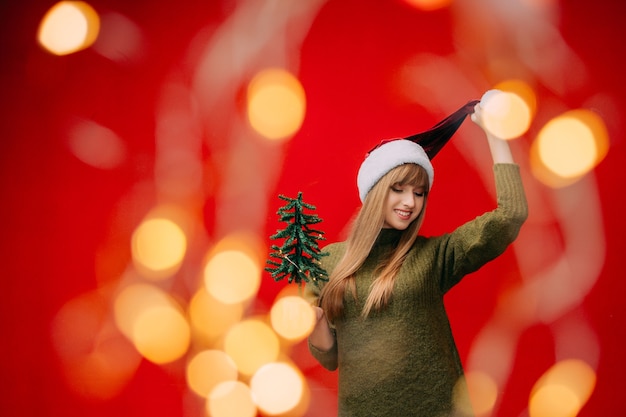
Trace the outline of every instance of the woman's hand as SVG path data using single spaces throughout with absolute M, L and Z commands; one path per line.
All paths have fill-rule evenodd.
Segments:
M 485 126 L 483 109 L 479 102 L 474 108 L 474 112 L 471 116 L 471 120 L 482 129 L 487 137 L 492 157 L 494 163 L 514 163 L 514 161 L 508 142 L 505 140 L 498 138 L 488 131 Z
M 314 305 L 313 307 L 316 317 L 316 323 L 309 337 L 310 343 L 316 348 L 322 351 L 329 351 L 334 345 L 335 341 L 334 336 L 331 331 L 323 309 Z
M 485 130 L 483 119 L 483 110 L 480 104 L 481 103 L 479 103 L 475 105 L 474 110 L 470 117 L 472 121 L 473 122 L 484 130 Z
M 316 315 L 316 323 L 317 323 L 323 318 L 325 318 L 325 314 L 323 309 L 322 308 L 317 306 L 313 306 L 314 311 Z

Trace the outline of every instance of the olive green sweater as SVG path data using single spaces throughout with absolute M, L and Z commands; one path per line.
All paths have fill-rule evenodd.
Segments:
M 349 293 L 344 300 L 344 315 L 333 323 L 334 347 L 328 351 L 322 351 L 309 344 L 310 352 L 326 369 L 333 370 L 338 369 L 338 408 L 340 417 L 375 417 L 379 416 L 400 417 L 446 417 L 454 415 L 453 389 L 463 371 L 443 301 L 444 294 L 464 277 L 498 256 L 513 242 L 527 216 L 527 205 L 518 166 L 514 164 L 495 164 L 494 168 L 497 194 L 497 208 L 459 227 L 451 233 L 436 237 L 418 237 L 396 278 L 393 295 L 389 305 L 383 311 L 371 313 L 367 319 L 360 319 L 362 306 L 374 277 L 373 273 L 380 259 L 397 243 L 400 232 L 392 229 L 383 229 L 368 258 L 355 276 L 358 304 Z M 322 259 L 322 265 L 328 272 L 332 271 L 344 253 L 346 245 L 342 242 L 329 245 L 324 249 L 330 254 Z M 308 296 L 316 298 L 321 290 L 313 285 L 307 285 Z

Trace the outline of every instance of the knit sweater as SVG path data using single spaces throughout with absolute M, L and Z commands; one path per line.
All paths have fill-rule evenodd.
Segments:
M 445 294 L 466 275 L 475 271 L 504 252 L 508 245 L 513 242 L 527 216 L 527 205 L 518 166 L 514 164 L 495 164 L 494 168 L 497 196 L 497 208 L 459 227 L 451 233 L 435 237 L 419 236 L 404 262 L 396 278 L 392 297 L 388 306 L 380 312 L 372 312 L 365 320 L 359 317 L 371 284 L 375 277 L 373 273 L 381 258 L 398 243 L 400 231 L 383 228 L 370 254 L 355 276 L 358 305 L 350 293 L 344 298 L 344 315 L 331 324 L 336 343 L 329 351 L 321 351 L 309 343 L 310 352 L 326 369 L 338 371 L 338 413 L 340 417 L 443 417 L 454 416 L 454 388 L 464 371 L 453 337 L 443 300 Z M 345 252 L 345 242 L 330 244 L 325 249 L 330 255 L 322 259 L 322 266 L 330 273 Z M 307 285 L 308 296 L 317 298 L 321 289 L 313 285 Z

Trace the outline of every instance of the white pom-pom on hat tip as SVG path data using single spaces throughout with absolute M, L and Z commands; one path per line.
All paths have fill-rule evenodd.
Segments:
M 482 96 L 480 100 L 480 104 L 482 108 L 483 107 L 487 105 L 489 101 L 490 101 L 496 97 L 500 94 L 505 93 L 501 90 L 495 89 L 490 89 L 485 92 Z

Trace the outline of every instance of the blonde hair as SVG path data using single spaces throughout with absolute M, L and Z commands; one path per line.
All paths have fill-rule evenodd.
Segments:
M 343 315 L 344 305 L 344 299 L 347 291 L 351 292 L 354 298 L 358 301 L 354 276 L 368 257 L 384 224 L 385 218 L 384 207 L 391 188 L 394 184 L 423 186 L 428 190 L 428 176 L 424 168 L 415 164 L 403 164 L 393 169 L 383 176 L 367 195 L 362 207 L 354 221 L 349 235 L 346 241 L 346 250 L 344 255 L 330 275 L 329 281 L 324 287 L 320 295 L 319 303 L 326 313 L 327 319 L 332 320 Z M 372 310 L 379 311 L 387 306 L 391 297 L 396 276 L 406 256 L 416 239 L 424 217 L 428 193 L 426 193 L 424 205 L 419 215 L 402 233 L 397 247 L 377 267 L 375 273 L 378 275 L 372 284 L 362 311 L 362 317 L 367 317 Z

